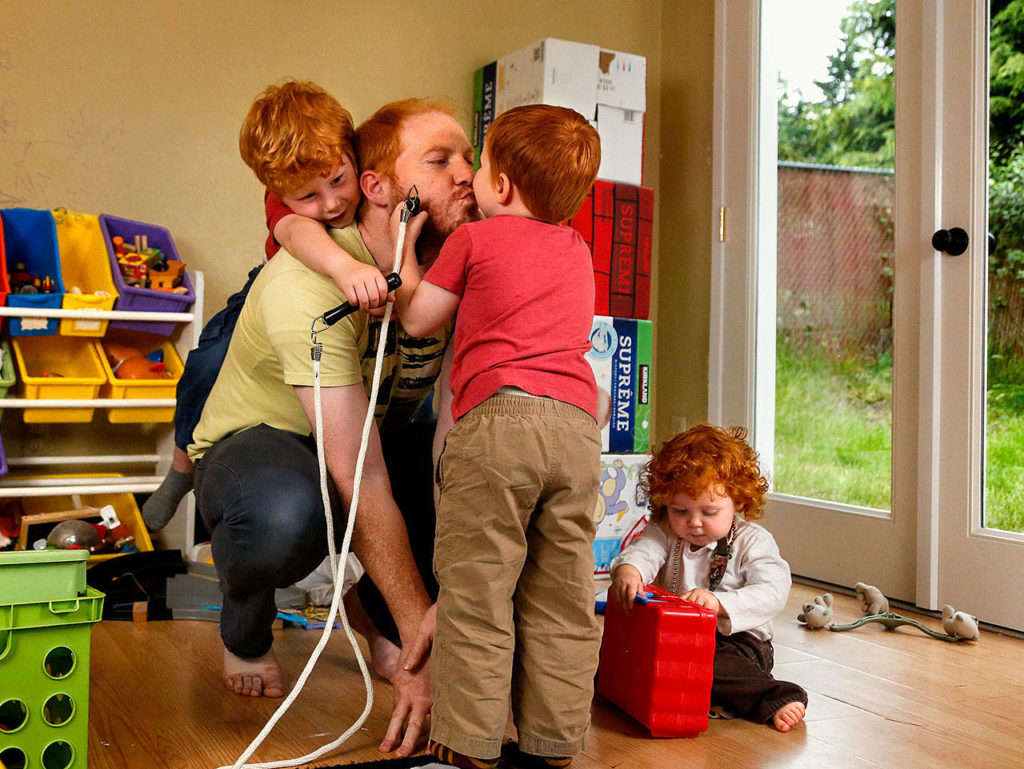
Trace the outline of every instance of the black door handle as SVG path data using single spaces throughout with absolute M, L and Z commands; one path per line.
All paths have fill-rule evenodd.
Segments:
M 942 251 L 952 256 L 958 256 L 962 254 L 967 250 L 969 243 L 969 236 L 966 230 L 958 227 L 954 227 L 948 230 L 942 228 L 934 233 L 931 241 L 934 249 L 938 251 Z

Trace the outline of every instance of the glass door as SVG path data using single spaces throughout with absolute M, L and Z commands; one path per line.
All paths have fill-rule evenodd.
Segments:
M 1005 590 L 1024 576 L 1024 234 L 1024 150 L 1018 62 L 1024 59 L 1024 2 L 972 0 L 881 0 L 844 2 L 767 0 L 743 5 L 720 0 L 716 20 L 715 196 L 721 236 L 712 253 L 712 326 L 709 399 L 711 420 L 748 426 L 775 482 L 766 522 L 797 574 L 849 587 L 858 580 L 875 584 L 889 596 L 934 609 L 950 604 L 995 624 L 1024 629 L 1024 605 Z M 798 61 L 825 39 L 833 48 L 822 67 Z
M 748 425 L 774 486 L 765 524 L 773 531 L 796 574 L 845 585 L 866 580 L 894 597 L 913 599 L 916 525 L 912 455 L 898 449 L 914 437 L 915 419 L 900 421 L 898 390 L 914 388 L 913 379 L 899 379 L 897 358 L 908 354 L 905 338 L 895 329 L 896 303 L 913 294 L 911 284 L 900 280 L 897 255 L 917 232 L 896 225 L 896 191 L 902 169 L 896 162 L 897 58 L 898 35 L 893 4 L 823 0 L 763 0 L 754 12 L 723 1 L 718 7 L 718 43 L 728 61 L 749 60 L 747 101 L 719 107 L 720 140 L 744 129 L 740 110 L 747 108 L 748 140 L 719 155 L 719 181 L 729 231 L 715 249 L 717 295 L 726 296 L 737 285 L 746 289 L 746 315 L 720 313 L 712 345 L 710 392 L 726 381 L 720 397 L 710 397 L 712 420 Z M 734 65 L 719 80 L 724 93 L 745 91 Z M 741 364 L 739 338 L 755 341 Z M 914 322 L 904 310 L 902 320 L 913 330 Z
M 1024 289 L 1024 203 L 1024 116 L 1017 90 L 1023 81 L 1016 63 L 1024 58 L 1024 8 L 1020 1 L 962 1 L 939 8 L 931 22 L 946 41 L 937 64 L 941 73 L 941 96 L 933 117 L 943 134 L 936 146 L 943 173 L 936 192 L 940 235 L 937 241 L 934 293 L 937 307 L 932 355 L 940 362 L 932 391 L 921 394 L 932 403 L 931 431 L 937 433 L 931 531 L 937 578 L 932 596 L 937 604 L 949 604 L 997 625 L 1024 629 L 1024 605 L 1011 590 L 1024 576 L 1024 520 L 1024 347 L 1020 336 L 1024 323 L 1021 300 Z M 962 242 L 949 247 L 955 227 L 969 238 L 965 250 Z

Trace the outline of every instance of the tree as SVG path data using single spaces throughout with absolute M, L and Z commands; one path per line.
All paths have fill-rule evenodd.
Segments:
M 841 24 L 842 40 L 840 48 L 827 59 L 828 78 L 815 82 L 825 96 L 820 102 L 805 102 L 802 97 L 795 99 L 784 87 L 779 104 L 779 159 L 847 166 L 893 167 L 895 106 L 894 77 L 895 29 L 895 0 L 854 0 Z

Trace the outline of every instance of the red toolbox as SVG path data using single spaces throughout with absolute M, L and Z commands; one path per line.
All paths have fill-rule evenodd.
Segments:
M 629 617 L 624 616 L 617 604 L 609 600 L 606 608 L 604 630 L 596 688 L 599 693 L 645 725 L 655 737 L 693 737 L 707 729 L 713 671 L 717 617 L 713 612 L 661 588 L 647 587 L 632 608 Z

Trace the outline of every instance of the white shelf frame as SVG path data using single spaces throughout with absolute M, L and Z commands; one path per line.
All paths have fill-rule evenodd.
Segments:
M 113 478 L 100 476 L 61 479 L 15 480 L 0 477 L 0 498 L 111 493 L 152 493 L 160 485 L 170 465 L 170 453 L 173 449 L 173 437 L 158 439 L 157 452 L 149 454 L 123 455 L 13 457 L 8 459 L 9 468 L 86 464 L 154 467 L 153 475 L 132 475 Z M 158 321 L 190 324 L 192 334 L 182 333 L 175 347 L 184 362 L 189 350 L 197 347 L 202 324 L 194 322 L 203 317 L 203 300 L 205 292 L 205 279 L 202 271 L 194 271 L 189 273 L 193 283 L 195 298 L 192 311 L 179 313 L 81 309 L 70 310 L 43 308 L 0 307 L 0 317 L 28 317 L 139 321 Z M 89 407 L 108 408 L 173 407 L 176 399 L 30 399 L 12 397 L 0 399 L 0 408 L 74 408 Z M 194 521 L 194 498 L 190 493 L 186 498 L 186 550 L 193 548 L 191 533 Z

